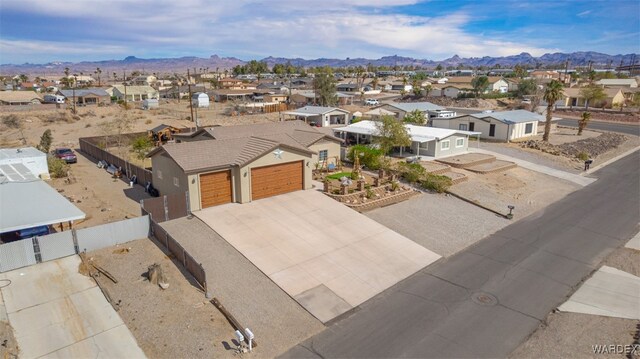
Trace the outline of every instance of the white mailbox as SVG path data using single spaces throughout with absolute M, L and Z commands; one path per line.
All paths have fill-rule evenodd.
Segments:
M 244 342 L 244 337 L 241 331 L 240 330 L 236 330 L 235 333 L 237 341 L 238 339 L 239 344 L 242 344 L 243 340 Z
M 249 328 L 245 328 L 245 333 L 249 341 L 249 350 L 251 353 L 252 349 L 252 340 L 254 339 L 254 335 Z

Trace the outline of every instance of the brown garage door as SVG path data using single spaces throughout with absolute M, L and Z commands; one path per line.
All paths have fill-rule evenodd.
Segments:
M 232 200 L 232 188 L 230 171 L 223 171 L 221 172 L 217 172 L 200 175 L 200 188 L 202 208 L 205 208 L 226 203 L 230 203 Z
M 251 169 L 251 180 L 252 200 L 254 200 L 303 189 L 303 161 L 282 164 L 255 168 Z

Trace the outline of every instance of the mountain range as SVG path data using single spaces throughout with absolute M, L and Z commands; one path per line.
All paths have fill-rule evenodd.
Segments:
M 525 52 L 513 56 L 495 57 L 490 56 L 462 58 L 457 55 L 439 61 L 406 57 L 396 55 L 382 57 L 378 59 L 354 58 L 339 59 L 323 58 L 314 59 L 267 57 L 261 60 L 267 63 L 271 67 L 275 64 L 283 64 L 288 62 L 295 66 L 310 67 L 326 66 L 335 67 L 364 66 L 368 65 L 393 67 L 398 66 L 414 66 L 431 69 L 439 65 L 446 67 L 476 67 L 480 66 L 491 67 L 497 66 L 510 68 L 516 65 L 526 65 L 533 67 L 555 66 L 562 69 L 565 63 L 569 60 L 569 67 L 587 66 L 591 63 L 594 68 L 604 68 L 635 63 L 640 60 L 640 54 L 612 55 L 590 52 L 556 53 L 548 53 L 539 57 L 535 57 Z M 115 71 L 120 78 L 123 72 L 138 71 L 144 73 L 186 73 L 187 69 L 197 72 L 209 72 L 229 70 L 237 65 L 242 65 L 247 62 L 234 57 L 221 57 L 213 55 L 208 58 L 194 57 L 144 59 L 133 56 L 129 56 L 121 60 L 88 61 L 75 63 L 71 62 L 52 62 L 44 64 L 0 64 L 0 71 L 1 75 L 26 74 L 34 76 L 61 75 L 67 66 L 73 73 L 93 74 L 97 67 L 101 69 L 103 77 L 108 77 Z

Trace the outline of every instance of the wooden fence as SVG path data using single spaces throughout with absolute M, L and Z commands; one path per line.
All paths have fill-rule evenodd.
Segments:
M 100 141 L 104 141 L 105 137 L 103 135 L 98 137 L 88 137 L 79 139 L 80 146 L 80 150 L 84 153 L 94 158 L 96 162 L 101 160 L 118 167 L 122 167 L 124 175 L 130 178 L 135 175 L 139 184 L 144 185 L 148 182 L 152 182 L 152 171 L 137 166 L 105 150 L 101 149 L 98 145 Z M 127 137 L 145 135 L 146 137 L 146 132 L 142 133 L 128 134 Z
M 143 213 L 149 213 L 153 221 L 157 223 L 184 217 L 189 216 L 189 191 L 182 193 L 176 193 L 165 195 L 155 198 L 142 199 L 140 202 Z

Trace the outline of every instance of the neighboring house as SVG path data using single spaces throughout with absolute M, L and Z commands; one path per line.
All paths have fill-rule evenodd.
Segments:
M 341 92 L 346 92 L 359 93 L 362 88 L 359 88 L 357 84 L 353 83 L 343 83 L 336 85 L 336 91 Z
M 391 85 L 390 89 L 391 91 L 410 92 L 413 90 L 413 86 L 410 84 L 406 84 L 402 82 L 393 82 L 389 85 Z
M 508 85 L 507 91 L 510 92 L 515 92 L 519 89 L 519 85 L 521 81 L 521 79 L 517 78 L 505 78 L 504 81 L 506 81 Z
M 209 97 L 206 93 L 198 92 L 199 93 L 194 93 L 191 100 L 194 107 L 201 108 L 208 108 L 210 104 L 209 101 Z
M 625 98 L 623 91 L 619 88 L 605 88 L 603 90 L 606 96 L 605 100 L 602 100 L 588 104 L 591 107 L 609 107 L 624 104 Z M 571 107 L 585 107 L 585 100 L 581 92 L 581 88 L 564 88 L 564 106 Z
M 455 117 L 457 112 L 448 110 L 445 108 L 429 102 L 409 102 L 407 103 L 386 103 L 374 108 L 381 108 L 393 113 L 395 118 L 402 120 L 406 114 L 417 110 L 425 113 L 426 118 Z
M 222 89 L 241 90 L 254 90 L 257 88 L 257 84 L 255 83 L 244 82 L 243 80 L 235 78 L 225 78 L 218 81 L 219 84 Z
M 488 91 L 491 91 L 501 93 L 507 93 L 509 90 L 509 84 L 505 79 L 501 78 L 493 82 L 490 82 L 488 87 Z
M 155 89 L 150 86 L 134 86 L 114 85 L 111 89 L 114 97 L 118 100 L 125 100 L 125 92 L 126 94 L 126 101 L 142 101 L 146 99 L 152 98 L 159 99 L 159 92 Z
M 0 91 L 0 105 L 9 105 L 13 106 L 20 105 L 27 105 L 40 104 L 43 100 L 42 96 L 32 91 Z
M 67 77 L 69 79 L 71 83 L 75 82 L 77 87 L 78 86 L 84 86 L 89 85 L 95 82 L 96 82 L 96 80 L 90 76 L 84 75 L 79 75 L 73 76 L 75 75 L 71 75 Z
M 411 145 L 406 148 L 400 148 L 400 153 L 406 152 L 410 152 L 416 155 L 438 158 L 460 154 L 468 151 L 469 137 L 475 135 L 479 135 L 479 132 L 474 132 L 459 130 L 438 128 L 405 124 L 405 126 L 411 138 Z M 345 127 L 333 128 L 334 132 L 338 134 L 350 144 L 367 143 L 371 143 L 375 137 L 379 136 L 379 130 L 376 121 L 372 121 L 364 120 Z
M 470 89 L 466 89 L 455 85 L 445 85 L 442 89 L 442 96 L 450 98 L 456 98 L 462 93 L 470 92 L 471 90 Z
M 110 95 L 103 89 L 99 88 L 83 88 L 79 89 L 75 89 L 75 91 L 70 89 L 66 89 L 58 91 L 58 94 L 65 97 L 68 102 L 72 104 L 75 96 L 75 100 L 77 104 L 109 104 L 111 101 Z
M 529 76 L 535 79 L 558 79 L 560 78 L 560 74 L 556 71 L 551 71 L 537 70 L 530 73 L 529 72 Z
M 312 105 L 316 104 L 317 100 L 316 95 L 314 91 L 304 90 L 296 90 L 290 97 L 291 102 L 300 106 L 308 105 Z M 338 92 L 336 93 L 337 101 L 338 105 L 344 106 L 345 105 L 349 105 L 353 103 L 353 95 L 345 94 Z
M 24 235 L 32 229 L 40 227 L 67 224 L 72 225 L 73 221 L 85 219 L 86 215 L 55 189 L 32 173 L 25 165 L 17 164 L 0 164 L 0 233 L 8 234 L 9 238 L 17 239 L 15 235 L 19 231 L 17 238 Z M 25 253 L 23 248 L 22 255 Z
M 153 184 L 162 194 L 189 192 L 190 206 L 191 211 L 231 202 L 244 203 L 288 192 L 312 188 L 312 178 L 311 173 L 315 163 L 334 160 L 335 156 L 339 156 L 341 140 L 318 131 L 301 122 L 297 121 L 249 125 L 213 127 L 199 130 L 190 134 L 175 134 L 178 143 L 171 143 L 156 149 L 147 155 L 152 158 Z
M 538 123 L 544 123 L 545 117 L 529 111 L 523 110 L 481 113 L 466 115 L 450 118 L 436 118 L 430 120 L 430 125 L 437 128 L 455 129 L 464 131 L 481 132 L 481 138 L 499 141 L 510 141 L 535 136 L 539 132 Z
M 245 102 L 253 99 L 257 96 L 262 96 L 264 90 L 250 89 L 246 89 L 242 90 L 238 89 L 218 89 L 214 90 L 208 91 L 210 98 L 217 102 L 236 101 L 240 101 Z
M 5 165 L 22 165 L 31 173 L 37 177 L 45 179 L 49 179 L 49 174 L 47 158 L 47 154 L 44 153 L 33 147 L 24 147 L 26 148 L 8 149 L 0 149 L 0 166 Z M 2 182 L 1 177 L 0 182 Z
M 603 79 L 596 82 L 597 85 L 600 85 L 604 87 L 620 87 L 637 88 L 638 86 L 636 79 L 632 78 L 628 78 L 630 79 Z
M 311 106 L 304 106 L 306 107 L 299 108 L 295 110 L 283 112 L 282 115 L 292 117 L 298 120 L 302 120 L 311 125 L 319 127 L 326 127 L 336 125 L 348 125 L 350 122 L 350 112 L 342 109 L 333 107 Z
M 284 103 L 288 101 L 289 96 L 285 94 L 266 94 L 263 96 L 264 102 L 269 102 Z
M 160 90 L 159 93 L 160 98 L 183 99 L 185 99 L 189 97 L 190 90 L 192 94 L 198 92 L 205 92 L 205 86 L 191 86 L 191 90 L 188 86 L 172 86 L 171 88 Z
M 143 75 L 135 77 L 131 80 L 132 85 L 149 85 L 149 86 L 153 85 L 157 81 L 157 77 L 152 75 Z

